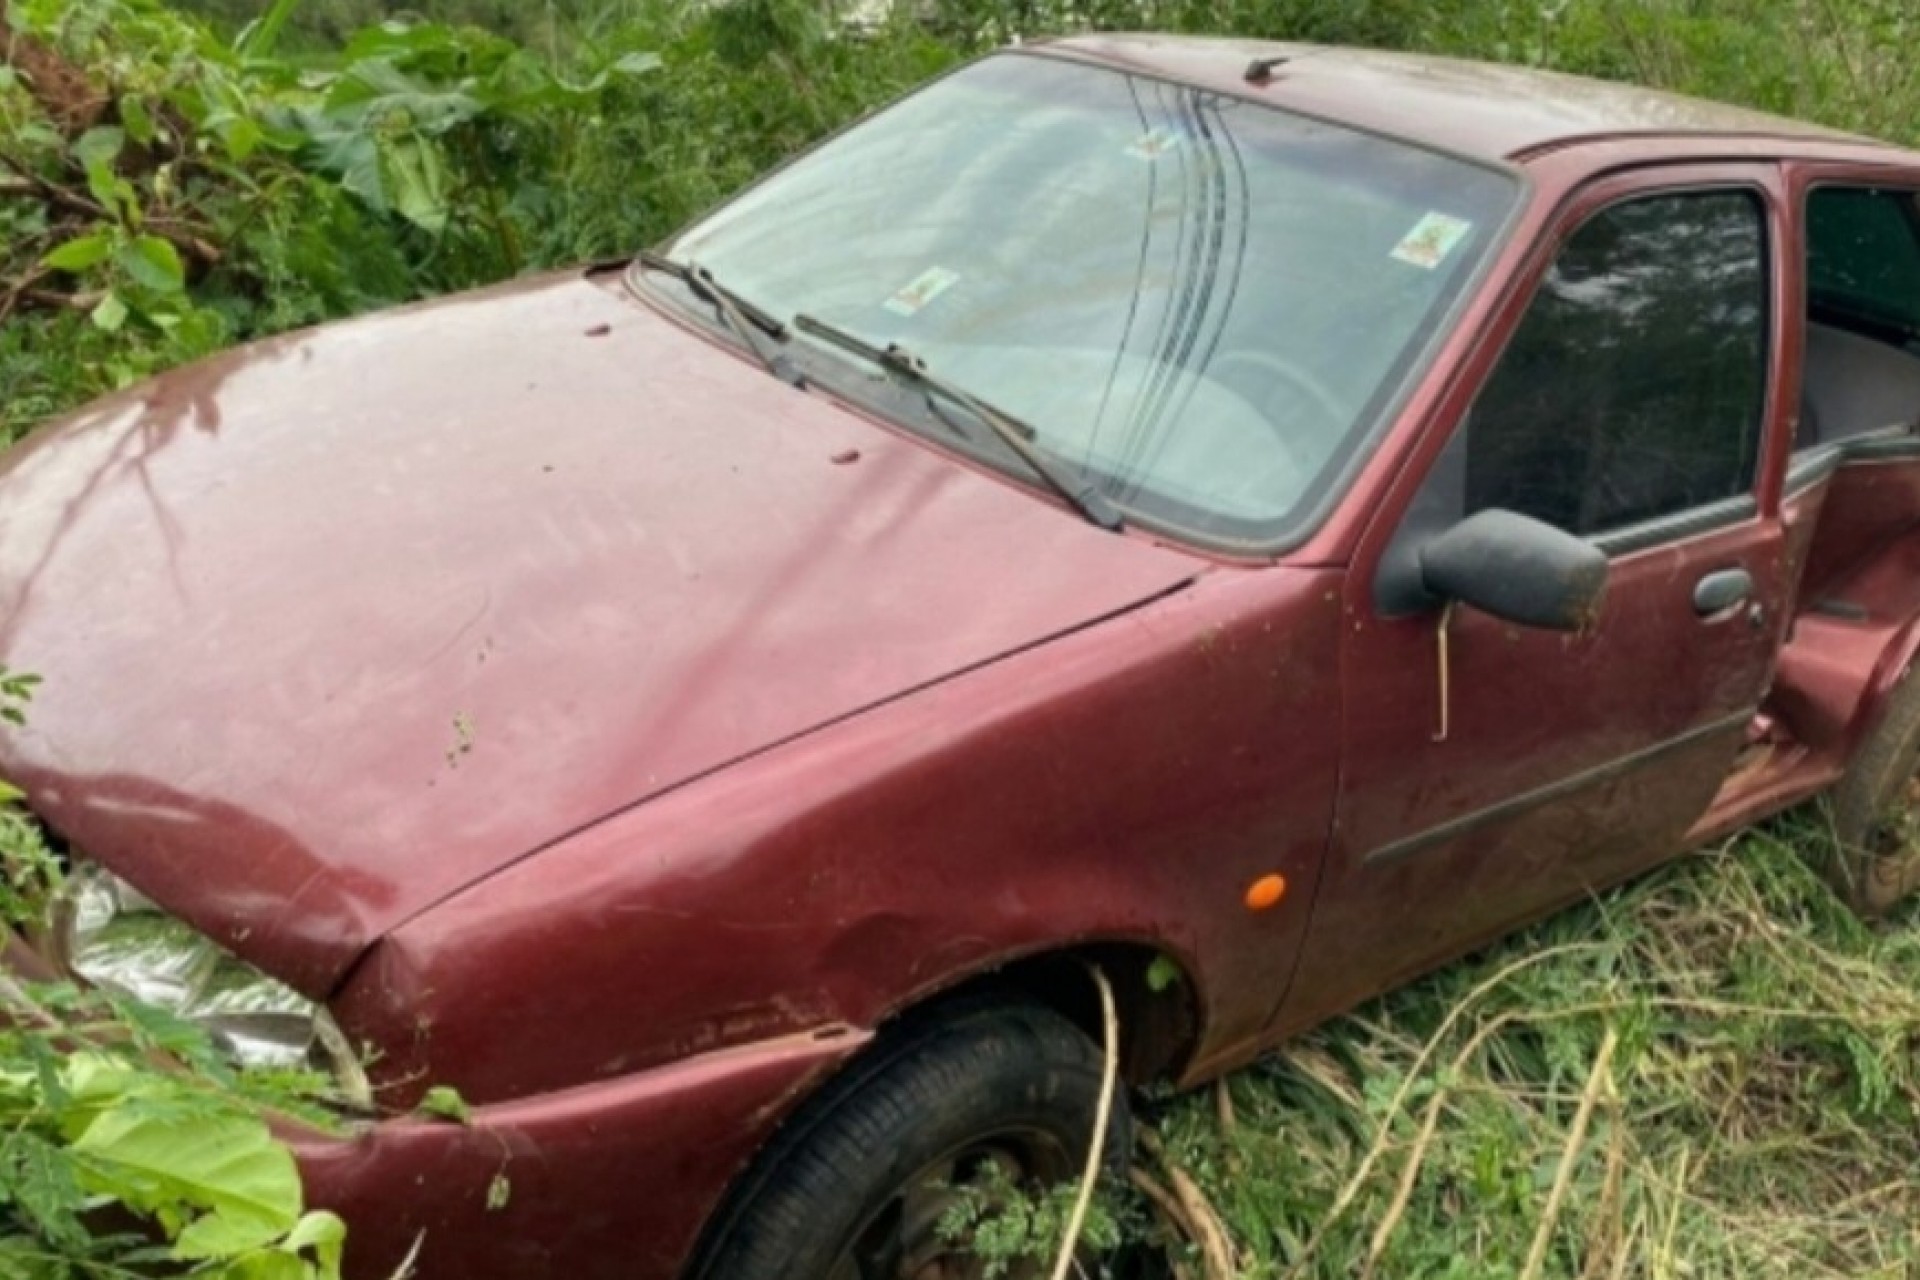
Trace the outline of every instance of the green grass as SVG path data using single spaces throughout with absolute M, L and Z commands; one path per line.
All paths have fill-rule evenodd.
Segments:
M 1878 1277 L 1905 1280 L 1920 1273 L 1920 937 L 1914 914 L 1872 930 L 1841 908 L 1801 853 L 1824 839 L 1814 819 L 1798 815 L 1664 870 L 1338 1020 L 1229 1081 L 1231 1122 L 1211 1095 L 1177 1099 L 1158 1121 L 1174 1160 L 1193 1170 L 1235 1240 L 1243 1277 Z M 1583 1098 L 1591 1101 L 1585 1134 L 1574 1140 Z M 1565 1189 L 1551 1210 L 1552 1188 L 1565 1169 Z

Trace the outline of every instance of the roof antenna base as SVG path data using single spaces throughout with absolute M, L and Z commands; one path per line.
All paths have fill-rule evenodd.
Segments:
M 1264 84 L 1273 80 L 1275 70 L 1291 61 L 1291 55 L 1277 55 L 1269 57 L 1255 59 L 1248 64 L 1244 74 L 1246 82 L 1254 84 Z

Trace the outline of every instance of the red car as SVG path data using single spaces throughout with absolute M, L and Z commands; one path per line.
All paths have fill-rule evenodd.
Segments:
M 388 1271 L 422 1232 L 424 1276 L 594 1280 L 901 1280 L 962 1273 L 932 1222 L 953 1180 L 1070 1178 L 1084 1157 L 1102 1071 L 1093 965 L 1117 988 L 1126 1078 L 1195 1083 L 1488 939 L 1787 806 L 1830 792 L 1847 850 L 1835 875 L 1858 907 L 1883 912 L 1920 878 L 1900 814 L 1920 741 L 1920 267 L 1920 154 L 1728 108 L 1539 73 L 1378 53 L 1150 37 L 1084 37 L 1001 53 L 955 72 L 821 145 L 636 263 L 563 273 L 256 345 L 133 389 L 44 430 L 0 463 L 0 662 L 46 677 L 31 725 L 0 736 L 0 763 L 74 853 L 51 961 L 202 1021 L 245 1062 L 323 1062 L 371 1116 L 346 1136 L 294 1133 L 313 1199 L 348 1216 L 361 1275 Z M 412 1114 L 430 1084 L 452 1085 L 473 1107 L 465 1126 Z

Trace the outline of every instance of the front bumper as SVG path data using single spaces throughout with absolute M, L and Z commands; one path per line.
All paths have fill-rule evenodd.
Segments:
M 425 1280 L 675 1280 L 729 1184 L 796 1103 L 871 1037 L 848 1027 L 832 1028 L 703 1055 L 640 1074 L 544 1096 L 476 1108 L 466 1124 L 418 1118 L 388 1120 L 349 1138 L 285 1129 L 303 1171 L 310 1207 L 332 1209 L 348 1221 L 347 1273 L 351 1280 L 384 1280 L 418 1244 L 415 1275 Z
M 350 1280 L 388 1280 L 412 1253 L 417 1280 L 676 1280 L 727 1187 L 795 1105 L 872 1037 L 868 1032 L 832 1025 L 815 1031 L 704 1054 L 641 1073 L 536 1097 L 475 1108 L 465 1124 L 421 1117 L 393 1118 L 343 1136 L 279 1120 L 274 1127 L 295 1151 L 311 1208 L 334 1210 L 349 1223 L 345 1269 Z M 54 977 L 38 954 L 0 927 L 0 965 L 31 981 Z

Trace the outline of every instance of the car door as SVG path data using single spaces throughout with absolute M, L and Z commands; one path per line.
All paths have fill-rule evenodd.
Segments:
M 1505 307 L 1470 365 L 1488 371 L 1462 380 L 1429 424 L 1447 437 L 1431 464 L 1410 469 L 1365 536 L 1348 579 L 1342 667 L 1347 709 L 1335 835 L 1304 958 L 1279 1018 L 1288 1030 L 1340 1010 L 1529 919 L 1617 881 L 1674 852 L 1726 776 L 1768 681 L 1780 623 L 1782 534 L 1775 503 L 1761 501 L 1769 423 L 1777 414 L 1782 305 L 1777 178 L 1770 166 L 1692 168 L 1617 178 L 1582 192 L 1532 259 L 1532 279 Z M 1525 629 L 1461 605 L 1446 611 L 1422 594 L 1417 566 L 1419 544 L 1477 510 L 1513 509 L 1593 541 L 1609 556 L 1609 591 L 1597 621 L 1579 635 Z

